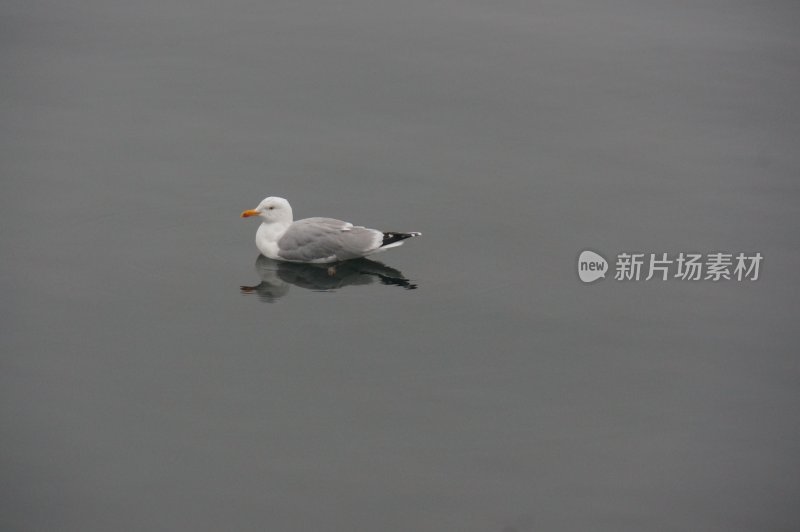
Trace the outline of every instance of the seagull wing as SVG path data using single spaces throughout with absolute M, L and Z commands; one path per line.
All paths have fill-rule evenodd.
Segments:
M 295 221 L 278 242 L 278 256 L 284 260 L 299 262 L 330 262 L 355 258 L 364 256 L 382 246 L 384 236 L 381 231 L 358 226 L 336 219 L 316 217 Z

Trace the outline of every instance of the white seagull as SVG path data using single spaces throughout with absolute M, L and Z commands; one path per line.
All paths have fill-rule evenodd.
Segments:
M 264 256 L 276 260 L 305 263 L 328 263 L 367 256 L 402 244 L 405 239 L 421 235 L 419 232 L 385 232 L 330 218 L 314 217 L 293 221 L 292 208 L 286 199 L 278 197 L 267 197 L 255 209 L 242 211 L 241 218 L 259 216 L 263 220 L 256 233 L 256 246 Z

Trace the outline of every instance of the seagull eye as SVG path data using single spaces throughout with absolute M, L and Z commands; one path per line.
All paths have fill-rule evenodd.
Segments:
M 273 210 L 275 207 L 273 206 L 268 207 L 269 210 Z

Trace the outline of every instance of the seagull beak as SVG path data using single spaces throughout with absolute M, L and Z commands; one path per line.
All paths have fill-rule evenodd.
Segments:
M 260 213 L 256 210 L 246 210 L 241 213 L 241 217 L 244 218 L 254 216 L 258 216 Z

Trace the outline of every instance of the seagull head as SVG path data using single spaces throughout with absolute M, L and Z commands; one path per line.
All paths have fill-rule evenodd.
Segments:
M 258 216 L 262 218 L 264 222 L 270 222 L 291 223 L 293 219 L 292 209 L 289 203 L 286 199 L 278 197 L 267 197 L 254 209 L 243 211 L 240 217 L 244 218 L 254 216 Z

